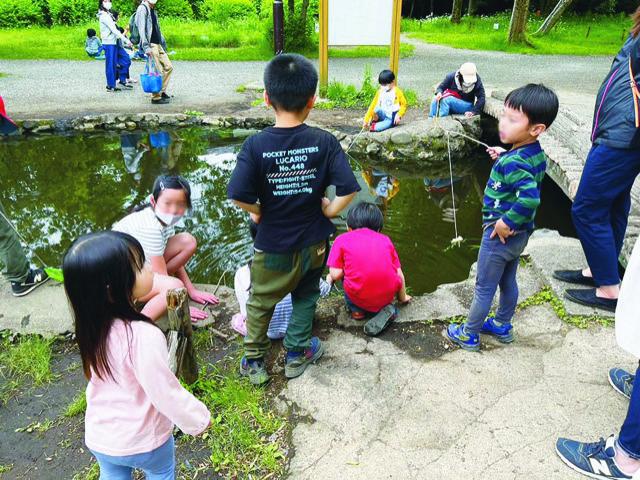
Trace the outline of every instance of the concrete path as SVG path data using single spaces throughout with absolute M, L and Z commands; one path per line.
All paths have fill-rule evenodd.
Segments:
M 261 83 L 264 62 L 176 62 L 170 90 L 176 96 L 170 106 L 152 106 L 140 89 L 112 94 L 105 93 L 103 61 L 16 61 L 0 60 L 0 71 L 9 75 L 0 79 L 0 93 L 4 97 L 11 114 L 18 118 L 60 117 L 93 113 L 118 112 L 136 113 L 151 112 L 183 112 L 188 109 L 219 113 L 248 104 L 247 97 L 234 91 L 239 85 Z M 507 89 L 530 82 L 543 82 L 558 90 L 564 105 L 571 107 L 581 115 L 591 115 L 596 91 L 612 60 L 607 57 L 534 56 L 464 50 L 426 44 L 405 38 L 417 47 L 412 57 L 401 60 L 400 81 L 402 86 L 416 90 L 422 98 L 430 97 L 433 88 L 445 75 L 466 61 L 476 61 L 481 76 L 488 87 Z M 374 73 L 388 66 L 387 58 L 372 59 L 335 59 L 330 61 L 330 78 L 353 84 L 361 84 L 365 66 L 370 65 Z M 137 78 L 144 65 L 140 63 L 133 63 L 132 78 Z

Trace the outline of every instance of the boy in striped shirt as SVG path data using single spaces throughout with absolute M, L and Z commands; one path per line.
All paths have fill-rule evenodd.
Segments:
M 534 218 L 540 202 L 540 191 L 546 168 L 546 157 L 537 138 L 550 127 L 557 115 L 559 104 L 556 93 L 542 85 L 529 84 L 511 92 L 507 95 L 499 123 L 500 142 L 513 145 L 509 151 L 499 147 L 488 148 L 487 152 L 495 162 L 484 193 L 483 212 L 483 234 L 478 259 L 474 296 L 467 321 L 459 325 L 451 324 L 446 331 L 448 338 L 466 350 L 478 351 L 480 347 L 479 333 L 494 335 L 500 342 L 507 343 L 514 341 L 511 321 L 518 301 L 518 290 L 516 275 L 519 259 L 534 228 Z M 500 286 L 500 301 L 495 316 L 488 316 L 498 286 Z

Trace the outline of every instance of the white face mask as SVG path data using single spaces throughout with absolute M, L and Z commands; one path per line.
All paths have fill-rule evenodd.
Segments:
M 156 217 L 162 222 L 168 226 L 172 226 L 176 224 L 182 219 L 184 215 L 175 215 L 162 212 L 155 210 L 154 210 Z
M 112 6 L 112 3 L 110 2 L 103 2 L 103 8 L 107 9 L 105 10 L 110 10 Z

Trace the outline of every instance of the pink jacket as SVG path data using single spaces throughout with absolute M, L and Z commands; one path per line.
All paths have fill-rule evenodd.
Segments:
M 85 420 L 85 441 L 90 450 L 113 456 L 125 456 L 152 451 L 164 444 L 172 433 L 174 423 L 186 434 L 199 435 L 209 426 L 210 414 L 205 405 L 183 388 L 168 366 L 168 352 L 165 338 L 161 330 L 150 324 L 138 321 L 130 322 L 130 330 L 125 322 L 116 319 L 111 329 L 108 340 L 108 357 L 114 380 L 107 376 L 101 380 L 94 373 L 86 389 L 87 405 Z

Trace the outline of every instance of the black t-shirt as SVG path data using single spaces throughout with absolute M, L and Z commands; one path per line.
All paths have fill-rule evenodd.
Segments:
M 150 11 L 152 22 L 152 31 L 150 41 L 150 43 L 160 45 L 162 42 L 157 16 L 155 10 L 153 7 Z
M 345 196 L 360 190 L 342 147 L 333 135 L 323 130 L 303 124 L 292 128 L 269 127 L 245 141 L 237 158 L 237 163 L 228 186 L 228 198 L 250 204 L 260 201 L 262 216 L 255 242 L 255 248 L 272 253 L 284 253 L 296 251 L 320 242 L 335 232 L 334 224 L 322 214 L 321 201 L 329 185 L 335 185 L 337 196 Z

